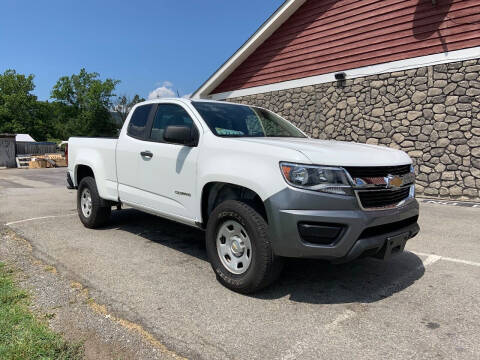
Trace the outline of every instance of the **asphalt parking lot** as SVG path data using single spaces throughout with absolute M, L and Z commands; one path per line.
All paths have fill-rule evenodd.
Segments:
M 227 290 L 217 282 L 206 258 L 203 232 L 129 209 L 113 212 L 110 225 L 100 230 L 88 230 L 82 226 L 76 214 L 75 192 L 64 187 L 65 169 L 41 169 L 37 170 L 0 170 L 0 222 L 26 238 L 33 246 L 35 256 L 55 266 L 68 277 L 87 286 L 95 300 L 129 321 L 140 324 L 169 349 L 184 357 L 207 359 L 331 359 L 335 358 L 356 359 L 389 358 L 402 359 L 480 359 L 480 208 L 421 203 L 421 234 L 409 242 L 405 253 L 385 262 L 373 259 L 363 259 L 350 264 L 332 265 L 319 261 L 289 261 L 280 281 L 270 288 L 253 296 L 243 296 Z

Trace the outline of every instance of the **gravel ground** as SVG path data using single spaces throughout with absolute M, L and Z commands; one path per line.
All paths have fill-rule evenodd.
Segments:
M 16 270 L 16 278 L 18 285 L 30 291 L 33 295 L 32 310 L 39 316 L 48 319 L 51 328 L 73 342 L 84 341 L 86 359 L 182 359 L 182 357 L 170 351 L 139 326 L 111 314 L 102 306 L 96 303 L 89 295 L 89 289 L 79 283 L 70 280 L 58 272 L 55 267 L 47 264 L 32 255 L 32 247 L 29 242 L 12 231 L 5 227 L 0 227 L 0 260 Z

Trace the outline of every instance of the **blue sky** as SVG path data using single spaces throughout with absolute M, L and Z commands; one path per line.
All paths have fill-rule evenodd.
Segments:
M 233 54 L 274 11 L 282 4 L 284 0 L 168 0 L 51 0 L 47 1 L 29 0 L 2 0 L 0 28 L 0 73 L 11 67 L 21 73 L 35 74 L 36 94 L 41 100 L 49 99 L 51 89 L 60 76 L 75 74 L 84 66 L 89 72 L 99 72 L 102 78 L 114 78 L 122 81 L 117 90 L 117 94 L 126 94 L 131 96 L 136 93 L 146 97 L 157 88 L 159 93 L 178 90 L 182 96 L 193 92 L 229 57 Z

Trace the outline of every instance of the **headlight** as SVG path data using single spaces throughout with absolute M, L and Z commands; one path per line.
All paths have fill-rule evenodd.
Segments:
M 340 168 L 317 166 L 286 163 L 279 163 L 284 177 L 288 184 L 292 186 L 308 190 L 325 192 L 334 194 L 345 195 L 353 195 L 351 185 L 344 170 Z

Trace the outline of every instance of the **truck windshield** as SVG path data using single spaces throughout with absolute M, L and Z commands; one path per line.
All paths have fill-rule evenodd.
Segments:
M 305 138 L 306 136 L 294 126 L 274 113 L 257 107 L 231 104 L 226 103 L 202 102 L 191 102 L 214 134 L 221 137 L 284 137 Z

